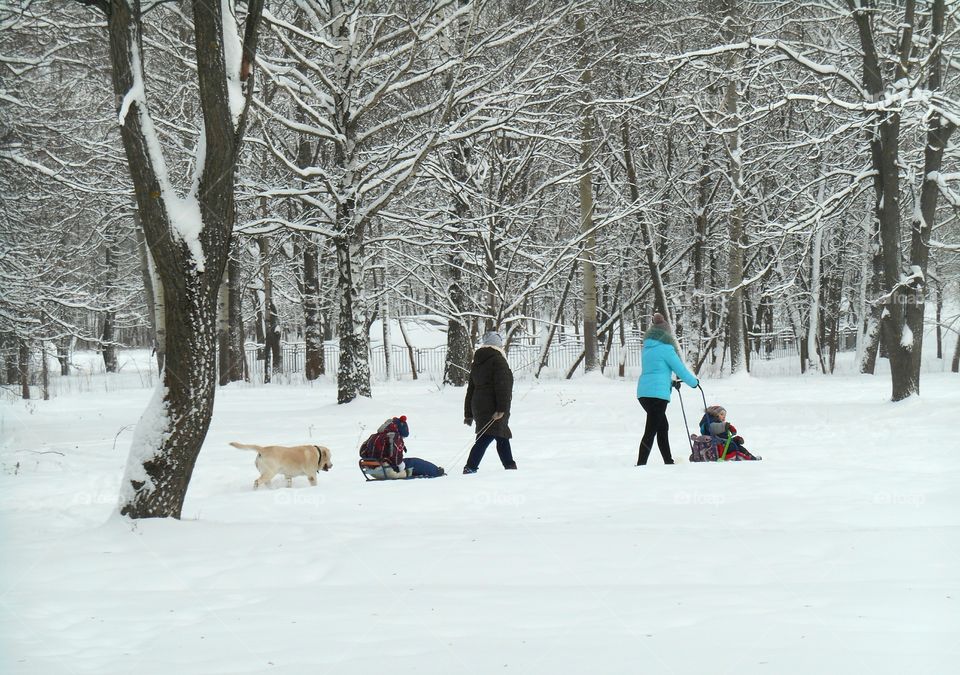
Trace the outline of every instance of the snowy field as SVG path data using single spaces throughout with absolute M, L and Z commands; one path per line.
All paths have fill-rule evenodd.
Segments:
M 182 521 L 130 521 L 111 516 L 134 424 L 150 397 L 149 389 L 93 384 L 45 402 L 2 401 L 0 411 L 0 524 L 3 542 L 0 575 L 0 672 L 29 674 L 310 673 L 514 673 L 947 674 L 960 662 L 960 503 L 960 375 L 933 372 L 922 379 L 923 398 L 892 404 L 889 377 L 730 378 L 703 382 L 710 402 L 723 403 L 760 463 L 688 464 L 679 401 L 669 407 L 676 466 L 663 466 L 655 449 L 649 467 L 633 467 L 643 418 L 631 380 L 517 381 L 512 424 L 518 472 L 503 472 L 492 448 L 475 476 L 459 475 L 472 434 L 462 423 L 462 390 L 442 390 L 430 381 L 378 384 L 371 399 L 337 407 L 333 386 L 232 386 L 218 391 L 215 416 L 188 493 Z M 408 415 L 411 454 L 435 461 L 455 473 L 446 478 L 365 485 L 356 465 L 356 447 L 385 417 Z M 258 443 L 322 443 L 332 448 L 334 468 L 312 489 L 303 477 L 254 492 L 254 454 L 227 446 L 233 440 Z M 695 424 L 698 396 L 684 388 L 688 419 Z

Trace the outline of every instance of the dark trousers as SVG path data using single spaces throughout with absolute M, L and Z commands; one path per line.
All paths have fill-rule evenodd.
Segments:
M 404 463 L 406 467 L 412 469 L 411 478 L 421 478 L 419 477 L 432 478 L 443 475 L 437 465 L 424 459 L 413 457 L 404 457 Z
M 674 464 L 670 449 L 668 433 L 669 427 L 666 411 L 669 401 L 657 398 L 641 397 L 639 401 L 647 415 L 645 429 L 639 448 L 638 465 L 645 465 L 650 454 L 654 437 L 656 436 L 657 444 L 665 464 Z
M 477 470 L 487 448 L 495 439 L 498 455 L 505 469 L 517 468 L 512 455 L 510 440 L 507 438 L 485 434 L 478 437 L 470 452 L 466 465 L 466 467 L 473 470 Z

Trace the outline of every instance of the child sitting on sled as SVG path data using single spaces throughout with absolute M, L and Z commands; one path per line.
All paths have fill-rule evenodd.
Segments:
M 405 457 L 406 449 L 403 439 L 410 435 L 406 415 L 388 419 L 380 426 L 377 432 L 368 437 L 360 446 L 360 468 L 368 480 L 419 478 L 432 478 L 445 475 L 444 469 L 426 460 L 414 457 Z
M 701 435 L 711 437 L 716 446 L 717 459 L 731 461 L 761 460 L 760 456 L 752 455 L 743 445 L 744 441 L 742 437 L 737 434 L 737 429 L 730 423 L 726 421 L 726 409 L 718 405 L 714 405 L 707 408 L 703 417 L 700 422 L 700 429 Z

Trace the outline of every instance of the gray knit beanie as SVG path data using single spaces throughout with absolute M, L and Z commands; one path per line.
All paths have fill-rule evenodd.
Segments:
M 503 337 L 497 332 L 491 331 L 484 334 L 482 338 L 482 345 L 486 346 L 501 347 L 503 346 Z

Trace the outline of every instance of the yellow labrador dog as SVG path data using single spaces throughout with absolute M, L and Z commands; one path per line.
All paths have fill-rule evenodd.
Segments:
M 316 475 L 319 470 L 329 471 L 332 467 L 330 450 L 323 446 L 311 445 L 289 446 L 264 446 L 231 442 L 230 445 L 239 449 L 255 450 L 258 454 L 255 463 L 261 474 L 254 484 L 254 489 L 267 484 L 278 474 L 284 474 L 287 487 L 292 487 L 292 477 L 302 475 L 306 476 L 311 485 L 316 485 Z

